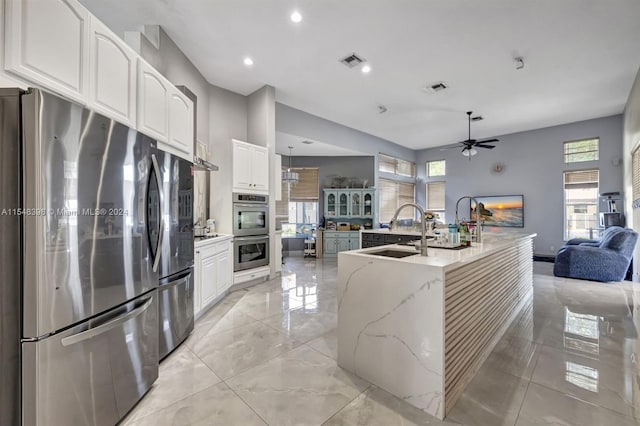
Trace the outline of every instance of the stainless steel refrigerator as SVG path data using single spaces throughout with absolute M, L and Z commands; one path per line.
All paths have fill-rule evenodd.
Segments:
M 164 358 L 189 336 L 194 327 L 194 282 L 193 278 L 194 252 L 193 217 L 193 194 L 194 172 L 193 164 L 181 158 L 159 150 L 157 156 L 161 186 L 161 210 L 160 225 L 162 232 L 160 251 L 158 299 L 159 303 L 159 358 Z
M 158 285 L 162 242 L 164 231 L 160 188 L 164 188 L 155 141 L 123 125 L 73 103 L 39 90 L 0 89 L 0 271 L 3 275 L 0 285 L 1 332 L 0 337 L 0 425 L 113 425 L 127 413 L 152 385 L 158 374 Z

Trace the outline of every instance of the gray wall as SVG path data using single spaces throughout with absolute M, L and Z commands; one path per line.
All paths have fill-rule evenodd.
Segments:
M 323 193 L 322 188 L 331 187 L 332 178 L 336 176 L 349 177 L 356 177 L 369 180 L 367 186 L 371 187 L 375 186 L 375 157 L 371 156 L 342 156 L 336 157 L 314 156 L 292 156 L 292 167 L 319 167 L 319 210 L 321 219 L 324 210 L 323 201 Z M 287 167 L 289 163 L 289 157 L 282 155 L 282 166 Z
M 417 196 L 418 204 L 426 205 L 426 182 L 441 180 L 436 178 L 426 179 L 426 161 L 445 159 L 447 171 L 446 182 L 446 219 L 449 223 L 454 221 L 456 200 L 463 195 L 501 195 L 524 194 L 525 214 L 525 231 L 538 233 L 534 246 L 536 254 L 554 254 L 563 243 L 564 198 L 563 187 L 563 171 L 596 168 L 600 170 L 600 192 L 622 191 L 622 115 L 608 117 L 500 136 L 494 150 L 482 150 L 469 161 L 456 149 L 442 151 L 438 148 L 417 151 L 418 173 Z M 563 155 L 563 142 L 592 137 L 600 137 L 600 161 L 564 164 Z M 505 170 L 500 174 L 492 173 L 491 168 L 497 161 L 505 164 Z M 520 228 L 493 228 L 494 231 L 524 231 Z M 463 202 L 461 211 L 467 212 L 460 217 L 468 217 L 468 205 Z
M 219 166 L 220 170 L 216 172 L 211 172 L 211 187 L 210 208 L 211 216 L 216 219 L 219 232 L 232 234 L 232 189 L 233 185 L 232 176 L 233 151 L 231 139 L 247 140 L 248 105 L 246 97 L 216 86 L 210 86 L 209 95 L 210 121 L 210 141 L 212 148 L 211 162 Z
M 334 145 L 348 148 L 369 155 L 376 155 L 380 152 L 406 160 L 415 161 L 415 151 L 386 140 L 339 124 L 276 102 L 276 131 L 311 139 Z

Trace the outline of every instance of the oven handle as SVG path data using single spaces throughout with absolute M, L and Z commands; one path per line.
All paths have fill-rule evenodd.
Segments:
M 265 236 L 258 236 L 240 237 L 236 237 L 235 236 L 234 241 L 239 241 L 239 242 L 251 240 L 264 240 L 269 238 L 269 236 L 267 235 Z
M 251 207 L 259 209 L 269 208 L 267 204 L 248 204 L 238 203 L 234 203 L 234 206 L 237 207 Z

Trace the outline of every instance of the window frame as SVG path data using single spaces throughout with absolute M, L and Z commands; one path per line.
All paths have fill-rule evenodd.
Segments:
M 440 160 L 426 161 L 426 176 L 429 178 L 433 178 L 438 177 L 436 178 L 441 178 L 446 176 L 446 159 L 442 159 Z M 430 164 L 432 164 L 433 163 L 443 163 L 443 173 L 441 174 L 434 174 L 432 175 L 430 171 Z
M 563 158 L 564 164 L 571 164 L 588 162 L 593 161 L 598 161 L 599 157 L 600 137 L 592 137 L 590 138 L 583 138 L 575 140 L 565 141 L 563 143 Z M 595 150 L 580 152 L 567 152 L 567 147 L 572 144 L 575 144 L 589 141 L 595 141 Z M 570 160 L 570 157 L 574 156 L 578 156 L 582 154 L 587 154 L 590 153 L 595 153 L 595 158 L 588 159 L 584 160 Z
M 377 159 L 378 163 L 378 172 L 398 177 L 415 179 L 417 176 L 416 163 L 408 160 L 406 160 L 386 154 L 382 153 L 378 153 Z M 408 164 L 410 168 L 412 174 L 405 174 L 400 172 L 401 167 L 400 165 L 405 163 Z M 394 172 L 386 170 L 381 170 L 381 164 L 390 164 L 393 163 Z M 383 159 L 380 157 L 385 157 L 390 160 L 380 161 Z
M 593 221 L 594 226 L 591 228 L 585 228 L 584 231 L 588 231 L 590 229 L 597 230 L 598 226 L 599 200 L 598 196 L 600 188 L 600 172 L 599 168 L 586 168 L 588 169 L 566 170 L 563 171 L 563 182 L 562 180 L 563 188 L 563 240 L 567 241 L 574 238 L 588 238 L 591 236 L 587 234 L 581 235 L 572 235 L 569 226 L 569 219 L 567 213 L 568 208 L 567 199 L 567 175 L 575 173 L 593 172 L 597 172 L 597 181 L 595 189 L 595 195 L 592 203 L 577 203 L 572 205 L 588 206 L 595 205 L 595 211 Z
M 425 183 L 425 198 L 426 210 L 435 213 L 437 213 L 439 217 L 437 219 L 438 222 L 447 223 L 446 220 L 446 181 L 442 180 L 437 181 L 433 181 Z M 442 185 L 442 209 L 438 208 L 433 208 L 430 206 L 429 191 L 429 186 L 434 184 Z

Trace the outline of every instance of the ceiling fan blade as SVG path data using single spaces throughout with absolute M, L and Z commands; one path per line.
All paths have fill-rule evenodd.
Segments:
M 500 140 L 493 138 L 495 139 L 483 140 L 476 142 L 478 143 L 490 143 L 497 142 Z
M 477 144 L 473 147 L 477 147 L 489 149 L 493 149 L 496 147 L 492 145 L 481 145 Z

